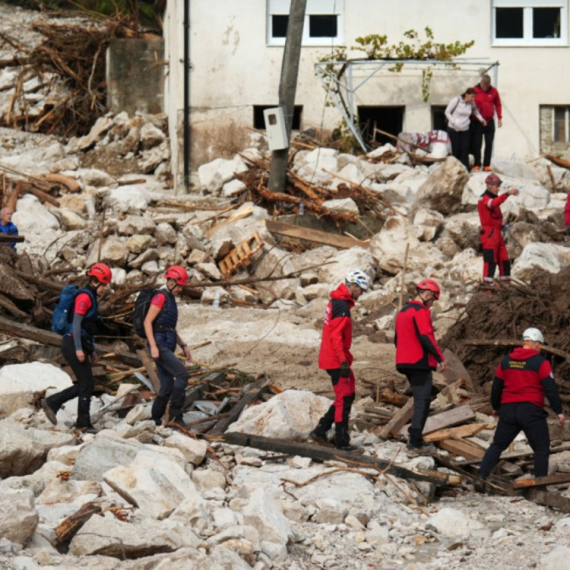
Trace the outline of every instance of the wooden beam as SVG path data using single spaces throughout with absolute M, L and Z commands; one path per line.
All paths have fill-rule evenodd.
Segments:
M 469 437 L 478 433 L 486 428 L 487 424 L 467 424 L 459 427 L 442 429 L 424 436 L 424 440 L 427 442 L 434 442 L 446 439 L 456 439 L 465 437 Z
M 356 247 L 367 248 L 370 241 L 363 241 L 337 234 L 316 230 L 295 225 L 269 220 L 265 220 L 265 224 L 268 230 L 272 233 L 289 237 L 300 239 L 311 242 L 328 245 L 339 248 L 349 248 Z
M 446 363 L 446 367 L 442 373 L 448 383 L 452 384 L 458 380 L 465 379 L 468 389 L 473 392 L 476 392 L 476 388 L 470 375 L 464 366 L 461 360 L 457 357 L 455 353 L 448 349 L 445 349 L 443 353 Z
M 466 423 L 474 420 L 476 415 L 472 408 L 468 405 L 464 405 L 449 409 L 428 417 L 423 432 L 424 437 L 428 434 L 447 428 Z M 400 435 L 406 435 L 408 426 L 404 426 L 400 431 Z
M 535 478 L 531 478 L 521 479 L 513 482 L 513 488 L 518 489 L 527 488 L 541 486 L 555 484 L 559 484 L 566 483 L 570 482 L 570 473 L 558 473 L 553 475 Z
M 382 429 L 378 435 L 384 438 L 388 438 L 391 434 L 394 435 L 398 434 L 406 423 L 410 420 L 413 414 L 413 409 L 414 405 L 413 398 L 410 398 L 406 404 L 401 409 L 396 412 L 392 418 Z
M 136 354 L 140 359 L 148 376 L 152 386 L 155 394 L 159 394 L 161 383 L 160 385 L 160 380 L 149 355 L 146 350 L 136 350 Z
M 501 455 L 501 460 L 518 459 L 532 456 L 534 453 L 530 448 L 529 450 L 523 451 L 508 452 Z M 551 455 L 558 452 L 570 450 L 570 443 L 566 443 L 550 450 Z M 463 462 L 462 465 L 470 465 L 480 463 L 480 460 L 474 459 Z
M 222 441 L 226 443 L 281 453 L 293 456 L 297 455 L 310 458 L 315 460 L 326 461 L 336 460 L 354 462 L 361 466 L 368 465 L 384 470 L 389 474 L 405 479 L 431 482 L 437 485 L 460 484 L 462 478 L 449 478 L 448 474 L 432 471 L 413 471 L 397 465 L 387 460 L 379 459 L 375 457 L 355 454 L 328 447 L 273 438 L 269 438 L 236 432 L 226 432 L 223 436 L 215 436 L 214 441 Z
M 17 243 L 21 243 L 25 241 L 25 237 L 20 235 L 9 235 L 2 233 L 0 233 L 0 243 L 8 243 L 12 242 Z
M 438 446 L 456 455 L 462 456 L 467 459 L 478 458 L 482 458 L 486 452 L 478 446 L 468 441 L 451 439 L 446 439 L 438 442 Z
M 555 508 L 567 513 L 570 513 L 570 498 L 562 495 L 559 493 L 552 492 L 536 489 L 529 489 L 524 495 L 526 499 L 534 502 L 538 504 Z

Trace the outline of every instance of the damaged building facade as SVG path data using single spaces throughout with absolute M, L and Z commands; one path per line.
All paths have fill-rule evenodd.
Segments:
M 370 78 L 355 94 L 354 107 L 361 121 L 368 121 L 389 132 L 430 130 L 441 126 L 443 109 L 450 99 L 476 83 L 480 74 L 495 62 L 499 64 L 491 74 L 503 99 L 503 127 L 496 134 L 495 157 L 527 159 L 544 152 L 565 151 L 570 145 L 570 80 L 561 72 L 568 62 L 568 0 L 468 0 L 464 2 L 412 0 L 404 4 L 374 0 L 307 0 L 307 5 L 293 128 L 332 130 L 340 124 L 341 117 L 335 106 L 326 106 L 326 93 L 315 73 L 315 64 L 333 53 L 338 46 L 354 47 L 356 38 L 370 34 L 387 35 L 389 44 L 405 41 L 404 32 L 411 29 L 421 32 L 428 26 L 437 42 L 475 42 L 463 57 L 467 63 L 460 70 L 434 73 L 428 103 L 422 100 L 421 71 L 404 69 L 400 74 L 384 70 Z M 207 0 L 194 0 L 187 4 L 170 0 L 166 6 L 164 16 L 165 55 L 168 65 L 165 80 L 165 109 L 168 113 L 172 138 L 173 170 L 182 173 L 184 139 L 185 59 L 188 72 L 186 88 L 188 93 L 189 159 L 193 168 L 224 154 L 228 155 L 245 146 L 253 129 L 264 129 L 263 109 L 278 105 L 278 89 L 290 0 L 251 0 L 246 3 L 217 0 L 215 13 Z M 355 79 L 362 81 L 369 72 L 365 69 L 355 69 Z M 363 57 L 363 52 L 348 50 L 349 58 Z M 185 20 L 189 31 L 186 55 L 184 38 Z

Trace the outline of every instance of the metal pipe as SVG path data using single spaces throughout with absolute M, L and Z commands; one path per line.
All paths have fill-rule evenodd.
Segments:
M 190 105 L 189 101 L 190 97 L 190 39 L 189 32 L 190 24 L 189 20 L 190 16 L 189 4 L 190 0 L 184 0 L 184 54 L 183 58 L 184 74 L 184 94 L 183 117 L 183 139 L 184 187 L 188 193 L 190 186 L 190 140 L 189 125 Z

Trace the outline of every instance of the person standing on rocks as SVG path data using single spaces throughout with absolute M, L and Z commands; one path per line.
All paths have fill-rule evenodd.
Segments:
M 357 269 L 348 273 L 343 283 L 329 295 L 331 300 L 328 304 L 325 314 L 322 339 L 319 357 L 319 368 L 326 371 L 331 379 L 335 396 L 334 402 L 315 428 L 310 434 L 311 438 L 320 443 L 328 444 L 327 434 L 334 422 L 335 428 L 334 444 L 336 448 L 346 451 L 354 451 L 358 449 L 350 444 L 349 425 L 349 417 L 352 405 L 355 398 L 355 377 L 351 367 L 353 357 L 350 351 L 352 340 L 352 322 L 350 310 L 363 292 L 369 288 L 369 279 L 365 273 Z
M 18 229 L 16 225 L 11 221 L 14 211 L 10 206 L 6 206 L 2 208 L 0 218 L 0 232 L 1 232 L 9 236 L 18 236 Z M 16 244 L 15 242 L 9 242 L 8 245 L 15 250 Z
M 56 426 L 57 422 L 56 415 L 61 406 L 71 399 L 78 398 L 78 413 L 75 427 L 90 433 L 95 433 L 90 417 L 90 405 L 94 382 L 91 364 L 96 360 L 94 335 L 99 317 L 97 297 L 102 296 L 111 282 L 112 276 L 112 271 L 106 264 L 97 263 L 86 272 L 89 279 L 87 286 L 79 291 L 73 302 L 73 319 L 70 325 L 71 331 L 63 336 L 61 347 L 62 354 L 76 376 L 77 382 L 70 387 L 43 400 L 43 409 L 49 421 Z
M 445 115 L 448 125 L 447 131 L 450 138 L 453 156 L 462 162 L 466 169 L 469 170 L 470 130 L 469 132 L 471 116 L 474 115 L 484 126 L 486 123 L 474 103 L 476 91 L 472 88 L 468 88 L 463 94 L 452 99 L 445 110 Z
M 501 453 L 509 446 L 521 430 L 525 433 L 529 444 L 534 451 L 534 477 L 542 477 L 548 475 L 548 467 L 550 444 L 548 424 L 546 420 L 547 414 L 543 409 L 545 395 L 557 416 L 558 422 L 562 426 L 565 420 L 561 401 L 549 361 L 539 354 L 545 339 L 538 328 L 527 328 L 523 334 L 523 346 L 516 348 L 501 360 L 496 371 L 491 393 L 491 400 L 493 415 L 498 422 L 493 441 L 483 457 L 479 472 L 480 479 L 485 480 L 499 461 Z
M 185 399 L 185 391 L 189 377 L 188 372 L 183 364 L 174 353 L 178 344 L 182 348 L 187 362 L 192 360 L 191 352 L 176 331 L 178 312 L 175 296 L 180 294 L 183 286 L 188 282 L 188 275 L 185 269 L 179 266 L 172 266 L 165 271 L 166 287 L 156 292 L 153 296 L 144 322 L 144 326 L 150 354 L 155 361 L 160 382 L 160 390 L 152 406 L 151 418 L 157 425 L 161 425 L 167 406 L 170 400 L 170 409 L 169 414 L 170 422 L 187 430 L 187 427 L 183 419 L 183 407 Z
M 443 355 L 436 341 L 430 311 L 435 301 L 439 299 L 441 290 L 437 282 L 432 279 L 424 279 L 416 285 L 416 297 L 405 305 L 397 315 L 395 326 L 396 368 L 400 373 L 405 375 L 412 389 L 414 407 L 412 421 L 408 430 L 409 434 L 409 440 L 407 448 L 411 451 L 428 451 L 422 436 L 429 410 L 433 381 L 433 372 L 439 366 L 440 371 L 444 370 L 446 365 Z
M 567 197 L 567 198 L 564 210 L 564 218 L 567 234 L 570 235 L 570 192 L 568 192 Z
M 500 96 L 496 88 L 491 85 L 491 79 L 489 75 L 483 75 L 479 84 L 474 87 L 476 93 L 474 101 L 476 107 L 485 121 L 484 123 L 477 120 L 472 120 L 471 125 L 472 148 L 474 157 L 474 164 L 473 171 L 479 171 L 481 168 L 481 150 L 483 139 L 485 140 L 485 146 L 483 162 L 484 171 L 491 171 L 490 167 L 495 133 L 495 123 L 494 119 L 496 111 L 498 122 L 498 127 L 502 128 L 502 108 Z
M 511 189 L 502 195 L 498 195 L 502 180 L 494 173 L 487 176 L 485 180 L 487 188 L 478 201 L 478 211 L 481 223 L 480 240 L 482 245 L 484 266 L 483 271 L 483 281 L 485 286 L 493 285 L 496 268 L 499 267 L 499 280 L 509 281 L 510 277 L 511 263 L 506 247 L 502 232 L 503 226 L 503 218 L 500 206 L 506 201 L 509 196 L 519 194 L 519 189 Z

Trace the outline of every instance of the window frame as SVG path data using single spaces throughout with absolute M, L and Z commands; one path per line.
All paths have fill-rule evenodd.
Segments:
M 570 144 L 570 105 L 552 105 L 552 138 L 553 144 Z M 556 108 L 563 108 L 564 110 L 565 138 L 567 139 L 564 141 L 556 141 Z
M 327 47 L 344 45 L 344 0 L 307 0 L 307 4 L 303 29 L 302 46 L 311 47 Z M 283 47 L 286 41 L 286 37 L 273 37 L 272 33 L 273 25 L 273 16 L 284 15 L 289 16 L 291 0 L 266 0 L 266 42 L 268 46 L 275 47 Z M 321 15 L 336 15 L 337 19 L 337 37 L 312 37 L 309 35 L 310 31 L 310 17 Z
M 492 47 L 545 47 L 568 46 L 568 0 L 492 0 L 491 9 L 491 43 Z M 560 37 L 556 38 L 533 38 L 533 8 L 560 8 Z M 523 10 L 523 38 L 496 38 L 496 31 L 497 21 L 496 14 L 496 8 L 519 8 Z

